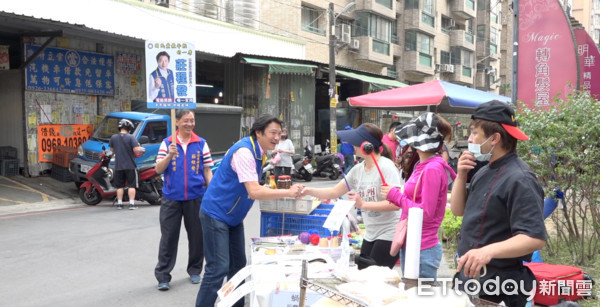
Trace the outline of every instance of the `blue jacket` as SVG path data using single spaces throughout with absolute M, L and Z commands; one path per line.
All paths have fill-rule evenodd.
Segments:
M 240 183 L 236 172 L 234 172 L 231 166 L 231 160 L 234 153 L 239 149 L 243 147 L 249 148 L 253 152 L 256 164 L 256 168 L 257 174 L 261 174 L 262 167 L 265 160 L 258 144 L 258 142 L 251 137 L 244 137 L 230 148 L 223 158 L 221 163 L 212 180 L 202 201 L 201 210 L 208 216 L 224 223 L 230 226 L 235 227 L 241 223 L 249 211 L 254 201 L 253 199 L 249 198 L 244 183 Z M 259 180 L 257 175 L 257 182 Z
M 163 196 L 171 200 L 180 201 L 196 199 L 202 197 L 206 191 L 204 174 L 203 157 L 203 149 L 206 141 L 192 132 L 192 136 L 187 146 L 185 156 L 181 144 L 177 139 L 178 155 L 167 167 L 164 172 Z M 168 149 L 172 141 L 172 135 L 164 139 Z

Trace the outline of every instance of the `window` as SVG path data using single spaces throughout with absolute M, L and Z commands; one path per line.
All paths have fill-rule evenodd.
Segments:
M 497 46 L 497 33 L 499 31 L 495 28 L 491 27 L 490 30 L 490 53 L 494 53 L 492 54 L 498 53 Z
M 375 2 L 384 6 L 390 9 L 392 9 L 392 0 L 375 0 Z
M 490 19 L 492 23 L 500 24 L 501 20 L 501 16 L 500 7 L 499 5 L 495 5 L 491 8 L 490 13 Z
M 391 42 L 395 44 L 398 44 L 397 25 L 397 21 L 395 20 L 394 20 L 391 25 Z
M 487 3 L 491 0 L 478 0 L 477 3 L 477 10 L 481 11 L 482 10 L 486 10 L 488 6 L 487 7 Z
M 463 49 L 459 47 L 451 47 L 451 64 L 457 64 L 462 65 L 462 69 L 461 74 L 466 77 L 472 77 L 472 60 L 473 52 Z
M 475 9 L 475 5 L 474 0 L 465 0 L 466 7 L 473 10 Z
M 148 136 L 150 144 L 160 144 L 167 135 L 167 121 L 154 121 L 152 122 L 148 122 L 145 127 L 143 131 L 142 136 Z
M 372 51 L 388 55 L 390 54 L 390 43 L 392 40 L 392 31 L 396 30 L 392 28 L 392 21 L 389 20 L 377 15 L 367 12 L 359 12 L 355 21 L 355 29 L 354 31 L 356 36 L 368 36 L 373 38 L 372 43 Z
M 423 23 L 424 23 L 433 27 L 434 27 L 435 23 L 435 19 L 433 11 L 433 0 L 423 0 L 423 4 L 422 19 Z
M 440 64 L 451 64 L 451 53 L 446 51 L 440 51 Z
M 405 34 L 405 50 L 408 51 L 416 51 L 417 49 L 417 33 L 413 31 L 407 31 Z
M 320 26 L 320 12 L 316 9 L 304 6 L 302 6 L 301 13 L 301 24 L 302 30 L 323 36 L 325 36 L 326 32 L 324 28 Z
M 480 41 L 485 41 L 486 39 L 486 25 L 477 25 L 477 40 Z
M 405 3 L 405 9 L 419 9 L 419 0 L 406 0 Z
M 442 15 L 441 18 L 441 28 L 442 32 L 448 34 L 450 30 L 454 28 L 454 20 L 448 16 Z

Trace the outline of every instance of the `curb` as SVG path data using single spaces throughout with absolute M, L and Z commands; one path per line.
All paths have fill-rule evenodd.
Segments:
M 0 217 L 14 215 L 34 213 L 39 212 L 73 208 L 84 207 L 88 207 L 80 201 L 82 200 L 72 198 L 68 198 L 66 199 L 55 199 L 55 200 L 39 202 L 5 206 L 0 207 Z

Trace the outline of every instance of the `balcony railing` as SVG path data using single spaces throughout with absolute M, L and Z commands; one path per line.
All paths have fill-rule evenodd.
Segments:
M 322 28 L 315 27 L 310 25 L 302 25 L 302 30 L 305 31 L 313 33 L 321 36 L 325 36 L 326 34 L 326 30 Z

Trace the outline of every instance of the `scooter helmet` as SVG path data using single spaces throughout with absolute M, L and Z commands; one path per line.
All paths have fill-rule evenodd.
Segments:
M 133 131 L 134 127 L 133 123 L 130 120 L 126 119 L 121 119 L 118 124 L 118 126 L 119 130 L 123 128 L 127 129 L 130 134 Z

